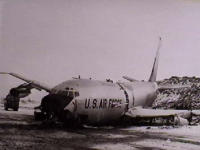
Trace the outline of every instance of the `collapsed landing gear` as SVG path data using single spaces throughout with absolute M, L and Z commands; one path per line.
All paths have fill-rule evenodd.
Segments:
M 55 115 L 55 112 L 47 112 L 49 113 L 40 111 L 39 112 L 38 108 L 36 108 L 34 113 L 34 117 L 36 121 L 42 121 L 42 125 L 46 127 L 52 127 L 56 126 L 61 125 L 68 128 L 78 128 L 82 127 L 81 124 L 80 118 L 78 117 L 74 117 L 71 113 L 67 111 L 63 111 L 63 114 L 60 116 Z

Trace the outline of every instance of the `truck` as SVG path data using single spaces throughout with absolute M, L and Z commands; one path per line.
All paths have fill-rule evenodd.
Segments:
M 4 100 L 4 109 L 7 110 L 10 108 L 14 110 L 14 111 L 18 111 L 19 107 L 19 104 L 20 98 L 16 96 L 14 96 L 10 94 L 8 94 Z
M 31 95 L 31 90 L 33 87 L 30 83 L 26 84 L 28 83 L 24 83 L 22 84 L 17 87 L 10 89 L 10 90 L 8 94 L 4 100 L 4 109 L 7 110 L 10 108 L 11 108 L 15 111 L 18 111 L 19 107 L 19 104 L 20 98 L 23 98 L 29 95 L 30 93 Z

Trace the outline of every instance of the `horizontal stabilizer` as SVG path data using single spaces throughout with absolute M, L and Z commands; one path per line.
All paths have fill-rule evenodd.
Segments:
M 138 81 L 138 80 L 132 78 L 127 76 L 123 76 L 123 78 L 131 82 Z
M 21 75 L 15 73 L 1 72 L 0 73 L 1 74 L 5 74 L 13 76 L 30 84 L 31 84 L 32 87 L 37 89 L 40 90 L 38 89 L 44 90 L 48 92 L 51 92 L 51 88 L 48 86 L 44 84 L 37 81 L 31 80 L 27 78 L 26 78 Z

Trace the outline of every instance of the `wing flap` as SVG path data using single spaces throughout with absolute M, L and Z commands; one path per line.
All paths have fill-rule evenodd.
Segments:
M 175 89 L 189 88 L 191 88 L 191 85 L 159 85 L 158 88 L 158 90 L 162 90 Z
M 125 114 L 127 116 L 133 118 L 139 117 L 143 118 L 158 117 L 163 117 L 176 116 L 180 116 L 184 118 L 188 118 L 186 117 L 191 114 L 191 112 L 187 110 L 169 110 L 153 109 L 147 109 L 139 108 L 135 107 L 137 108 L 132 108 L 128 110 Z

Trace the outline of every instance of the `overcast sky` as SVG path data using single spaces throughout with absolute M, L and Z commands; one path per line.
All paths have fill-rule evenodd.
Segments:
M 160 35 L 163 39 L 160 55 L 160 60 L 158 74 L 158 80 L 175 76 L 200 76 L 200 1 L 196 0 L 0 0 L 0 32 L 1 36 L 0 41 L 0 71 L 4 71 L 20 73 L 29 78 L 40 81 L 53 86 L 74 76 L 80 75 L 84 78 L 90 78 L 102 80 L 109 78 L 116 80 L 121 80 L 121 76 L 127 75 L 140 80 L 148 80 L 151 71 L 156 50 L 158 43 L 158 38 Z M 2 95 L 12 87 L 24 82 L 1 74 L 0 79 L 0 94 Z

